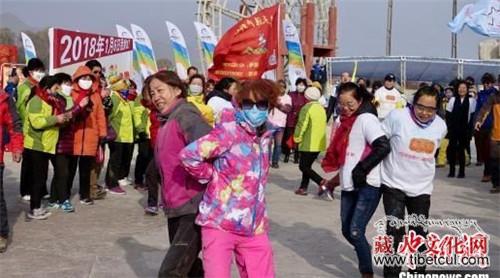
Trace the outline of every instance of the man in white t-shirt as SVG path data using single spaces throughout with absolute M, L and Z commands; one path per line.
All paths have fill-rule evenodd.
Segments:
M 377 108 L 378 118 L 382 120 L 393 110 L 397 108 L 402 108 L 406 105 L 403 97 L 402 97 L 400 92 L 394 87 L 396 78 L 394 74 L 390 73 L 385 76 L 384 81 L 384 85 L 375 92 L 374 96 L 377 104 Z

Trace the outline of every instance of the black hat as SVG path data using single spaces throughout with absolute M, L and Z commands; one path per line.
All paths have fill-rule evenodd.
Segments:
M 386 81 L 395 81 L 396 79 L 395 75 L 391 73 L 390 73 L 386 75 L 384 79 Z

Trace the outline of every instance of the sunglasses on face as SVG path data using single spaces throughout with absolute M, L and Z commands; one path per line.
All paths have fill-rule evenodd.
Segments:
M 268 110 L 269 106 L 269 104 L 266 100 L 254 102 L 250 100 L 243 100 L 242 103 L 242 109 L 253 109 L 254 105 L 259 109 L 259 110 L 264 111 Z

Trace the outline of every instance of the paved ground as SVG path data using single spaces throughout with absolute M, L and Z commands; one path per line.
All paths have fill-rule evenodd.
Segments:
M 19 166 L 8 163 L 4 178 L 12 235 L 8 251 L 0 256 L 0 277 L 155 277 L 168 245 L 165 217 L 161 216 L 145 216 L 142 209 L 147 196 L 128 187 L 126 196 L 112 196 L 89 207 L 81 207 L 75 195 L 76 212 L 71 214 L 57 212 L 45 221 L 28 221 L 25 216 L 28 205 L 18 200 L 18 186 Z M 332 202 L 317 199 L 311 194 L 305 198 L 292 194 L 299 182 L 300 174 L 296 164 L 283 164 L 279 170 L 272 169 L 267 195 L 271 229 L 270 236 L 273 242 L 277 277 L 359 277 L 354 250 L 343 238 L 340 231 L 339 208 L 339 193 L 336 192 L 336 200 Z M 479 183 L 481 168 L 473 166 L 466 169 L 467 179 L 462 180 L 445 178 L 446 169 L 438 170 L 435 189 L 432 199 L 431 216 L 435 218 L 468 218 L 477 219 L 481 228 L 491 236 L 490 253 L 494 269 L 498 270 L 500 263 L 500 219 L 499 194 L 489 194 L 490 184 Z M 380 205 L 371 223 L 383 216 L 382 205 Z M 370 238 L 376 234 L 374 227 L 369 225 L 367 233 Z M 376 275 L 380 278 L 381 270 L 376 268 Z M 310 192 L 315 192 L 316 188 L 311 185 Z

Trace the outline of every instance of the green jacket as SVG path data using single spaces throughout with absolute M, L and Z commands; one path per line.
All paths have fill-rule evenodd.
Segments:
M 118 93 L 113 91 L 111 94 L 111 97 L 113 105 L 111 112 L 108 117 L 108 120 L 117 135 L 115 142 L 126 143 L 134 143 L 134 122 L 133 117 L 134 103 L 130 101 L 124 100 Z
M 27 101 L 31 93 L 31 89 L 35 86 L 29 79 L 24 79 L 26 80 L 22 83 L 18 85 L 18 90 L 17 94 L 16 105 L 15 103 L 19 115 L 24 125 L 25 122 L 26 110 Z
M 28 102 L 26 108 L 26 121 L 23 127 L 24 141 L 24 148 L 47 153 L 55 154 L 59 135 L 59 128 L 56 121 L 56 116 L 54 116 L 52 107 L 37 96 L 33 96 Z
M 323 152 L 326 148 L 326 114 L 325 110 L 320 103 L 316 101 L 312 101 L 303 106 L 299 113 L 299 116 L 297 124 L 295 128 L 294 137 L 294 141 L 299 144 L 299 151 L 310 152 Z
M 133 104 L 133 116 L 134 126 L 136 130 L 136 134 L 141 134 L 139 133 L 144 132 L 147 134 L 148 138 L 150 138 L 150 133 L 149 129 L 151 124 L 149 117 L 150 111 L 145 107 L 141 104 L 142 95 L 141 95 L 136 98 L 136 99 Z

